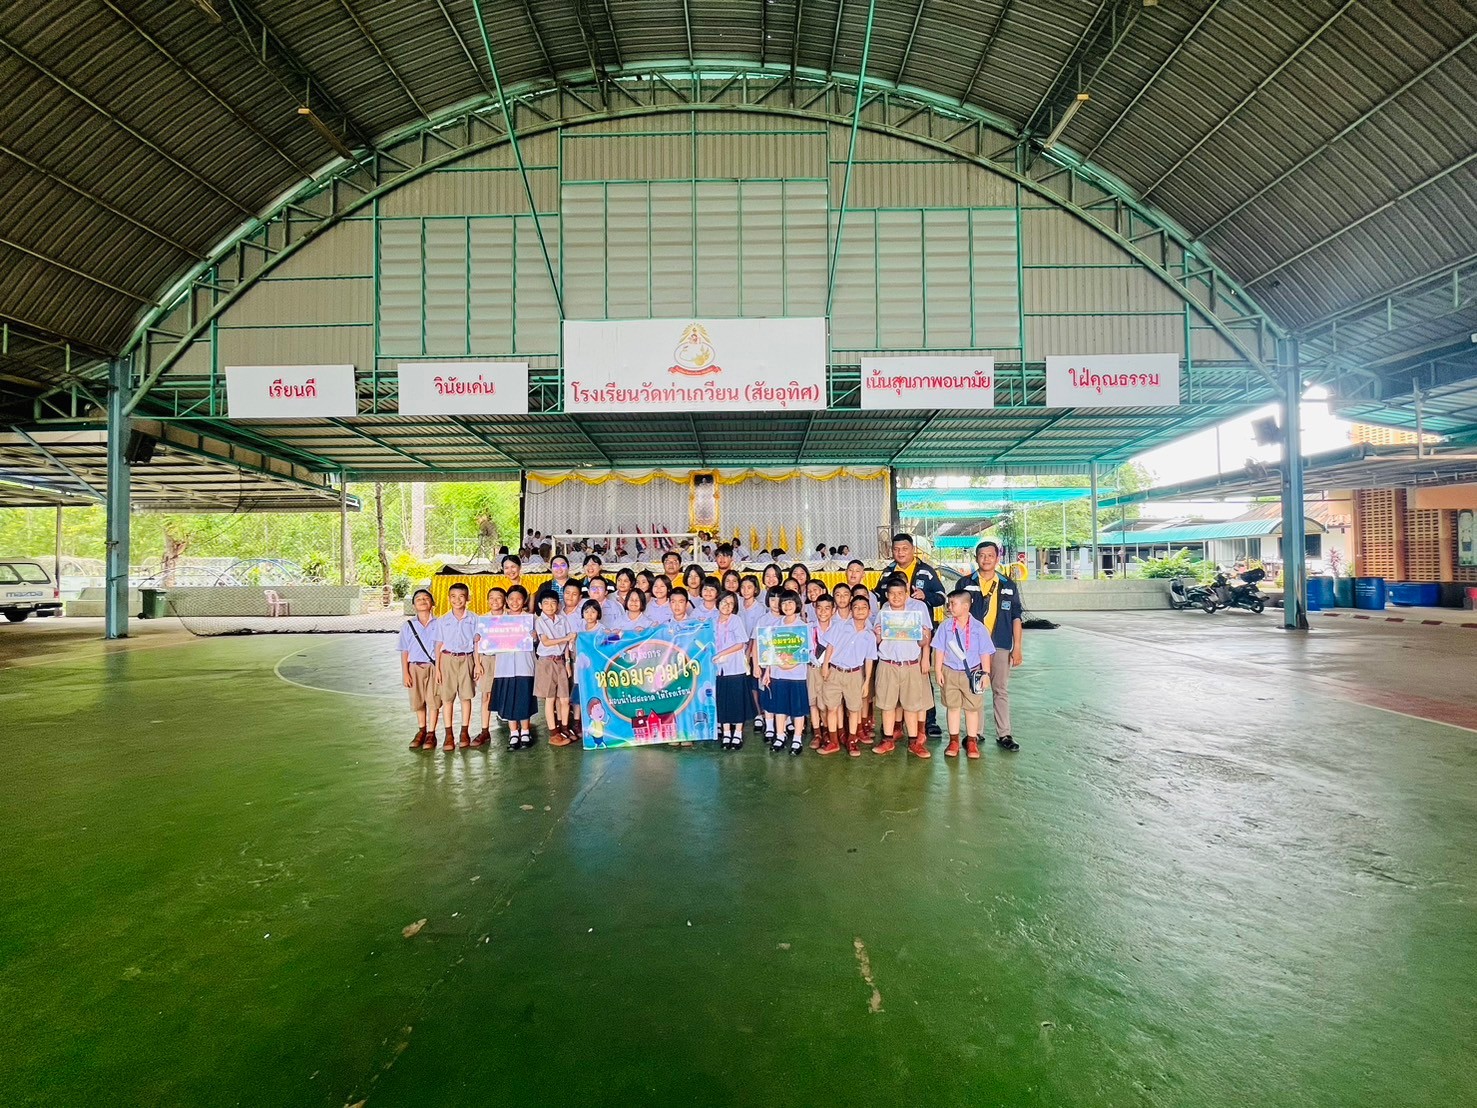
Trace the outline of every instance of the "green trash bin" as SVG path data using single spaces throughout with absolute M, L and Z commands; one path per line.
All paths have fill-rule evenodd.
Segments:
M 165 618 L 168 614 L 166 604 L 168 591 L 161 589 L 144 588 L 140 590 L 141 596 L 141 609 L 140 616 L 144 619 L 156 619 Z

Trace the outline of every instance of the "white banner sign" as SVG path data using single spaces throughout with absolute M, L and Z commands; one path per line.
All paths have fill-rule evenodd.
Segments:
M 1049 356 L 1045 359 L 1046 387 L 1046 408 L 1097 408 L 1174 407 L 1180 404 L 1180 355 L 1172 354 Z
M 407 415 L 481 415 L 524 414 L 528 413 L 528 364 L 520 362 L 416 362 L 398 364 L 399 397 L 398 412 Z
M 306 366 L 226 366 L 227 414 L 231 419 L 295 419 L 317 417 L 350 417 L 358 414 L 354 365 L 313 365 Z
M 862 358 L 861 363 L 861 409 L 988 409 L 993 407 L 993 356 L 907 356 Z
M 827 332 L 824 318 L 615 321 L 565 321 L 564 328 L 565 411 L 708 412 L 825 408 L 827 404 Z

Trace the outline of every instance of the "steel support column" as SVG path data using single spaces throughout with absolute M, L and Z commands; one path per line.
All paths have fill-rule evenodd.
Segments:
M 837 210 L 835 240 L 831 259 L 826 307 L 827 318 L 831 315 L 846 211 L 855 156 L 861 114 L 864 107 L 867 70 L 877 0 L 870 0 L 865 28 L 860 69 L 857 80 L 849 143 L 843 178 L 840 204 Z M 841 10 L 839 6 L 837 27 L 839 32 Z M 832 62 L 834 67 L 834 45 Z
M 1091 461 L 1089 470 L 1090 482 L 1090 517 L 1091 537 L 1092 577 L 1097 580 L 1100 576 L 1100 559 L 1098 545 L 1099 522 L 1098 517 L 1099 502 L 1098 485 L 1098 465 L 1097 461 Z
M 105 639 L 126 639 L 128 632 L 130 485 L 131 470 L 126 454 L 131 422 L 124 409 L 130 394 L 129 361 L 118 359 L 110 363 L 108 403 L 106 533 Z
M 351 554 L 351 541 L 348 506 L 347 476 L 340 474 L 340 500 L 339 504 L 340 528 L 339 585 L 346 586 L 349 580 L 349 565 Z
M 1281 482 L 1284 595 L 1284 627 L 1289 630 L 1307 630 L 1306 605 L 1306 578 L 1303 456 L 1301 446 L 1300 405 L 1302 390 L 1297 339 L 1283 339 L 1278 344 L 1279 366 L 1283 382 L 1282 412 L 1283 454 Z

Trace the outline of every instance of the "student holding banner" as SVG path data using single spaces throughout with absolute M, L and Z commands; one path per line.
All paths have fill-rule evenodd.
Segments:
M 910 596 L 907 578 L 896 575 L 885 581 L 886 604 L 876 612 L 872 621 L 878 641 L 878 656 L 875 685 L 875 705 L 882 711 L 882 738 L 872 750 L 877 755 L 888 755 L 906 735 L 910 750 L 927 752 L 922 715 L 935 702 L 928 675 L 930 664 L 931 617 L 925 605 Z
M 716 677 L 716 706 L 722 749 L 738 751 L 743 747 L 743 728 L 751 706 L 747 662 L 749 635 L 742 619 L 738 614 L 738 598 L 732 593 L 725 592 L 718 601 L 718 618 L 714 621 Z
M 540 613 L 535 622 L 536 654 L 534 685 L 534 696 L 544 700 L 546 720 L 552 746 L 566 746 L 575 741 L 569 726 L 570 682 L 568 651 L 575 638 L 575 633 L 564 616 L 558 613 L 553 593 L 543 593 Z
M 655 576 L 652 582 L 651 593 L 646 608 L 646 616 L 653 624 L 667 623 L 672 618 L 670 600 L 672 585 L 669 577 L 665 573 Z
M 645 593 L 635 587 L 625 594 L 623 616 L 620 622 L 613 625 L 611 629 L 625 632 L 642 630 L 656 625 L 646 614 L 647 600 Z
M 534 693 L 535 658 L 533 644 L 534 618 L 525 611 L 528 595 L 524 586 L 516 585 L 508 590 L 507 611 L 508 617 L 521 617 L 513 625 L 515 631 L 519 631 L 528 645 L 499 652 L 496 658 L 493 691 L 493 709 L 509 726 L 508 750 L 526 749 L 534 745 L 529 726 L 535 712 Z
M 797 593 L 786 590 L 779 598 L 779 622 L 760 629 L 761 647 L 768 640 L 767 657 L 761 653 L 763 668 L 760 685 L 770 690 L 777 734 L 770 742 L 771 750 L 777 752 L 785 748 L 785 731 L 793 721 L 794 730 L 789 742 L 789 754 L 798 756 L 803 752 L 804 729 L 809 710 L 807 690 L 811 638 L 809 626 L 800 618 L 801 601 Z
M 758 636 L 762 629 L 777 624 L 781 619 L 779 601 L 784 591 L 776 585 L 765 592 L 764 597 L 765 609 L 754 621 L 750 635 L 753 646 L 751 653 L 751 667 L 756 689 L 756 704 L 759 714 L 756 718 L 756 730 L 762 725 L 766 743 L 773 743 L 776 735 L 774 711 L 774 697 L 768 685 L 761 680 L 763 671 L 759 658 Z

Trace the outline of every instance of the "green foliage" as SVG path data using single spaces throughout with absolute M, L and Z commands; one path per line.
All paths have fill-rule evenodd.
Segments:
M 1058 547 L 1062 545 L 1064 508 L 1060 503 L 1035 506 L 1023 506 L 1008 511 L 998 518 L 995 530 L 1010 550 L 1032 547 Z M 1090 499 L 1084 498 L 1065 504 L 1066 538 L 1068 545 L 1089 546 L 1092 540 Z M 1138 464 L 1128 463 L 1117 469 L 1106 471 L 1100 475 L 1101 485 L 1132 493 L 1150 485 L 1150 473 Z M 1087 476 L 1059 476 L 1043 475 L 1020 479 L 1018 483 L 1032 486 L 1060 488 L 1088 488 L 1091 482 Z M 1139 518 L 1139 508 L 1136 504 L 1099 512 L 1099 529 L 1111 523 Z M 982 487 L 990 482 L 982 478 L 975 483 Z
M 395 599 L 399 600 L 403 600 L 410 590 L 412 582 L 409 577 L 402 575 L 394 575 L 391 582 L 392 594 Z
M 382 568 L 376 551 L 371 549 L 360 552 L 357 558 L 356 569 L 358 583 L 364 586 L 376 587 L 384 585 Z
M 421 559 L 407 551 L 401 551 L 391 555 L 391 568 L 392 578 L 404 578 L 411 581 L 420 581 L 431 577 L 439 567 L 438 563 Z
M 1154 579 L 1164 579 L 1182 577 L 1192 577 L 1203 583 L 1208 583 L 1214 578 L 1215 567 L 1210 563 L 1193 558 L 1188 549 L 1182 549 L 1171 556 L 1147 559 L 1138 564 L 1138 577 Z
M 333 566 L 327 557 L 323 553 L 314 552 L 302 560 L 301 564 L 304 574 L 310 578 L 319 581 L 327 582 L 333 572 Z

